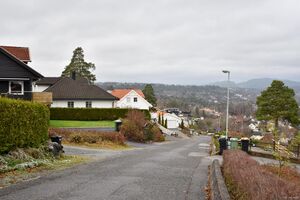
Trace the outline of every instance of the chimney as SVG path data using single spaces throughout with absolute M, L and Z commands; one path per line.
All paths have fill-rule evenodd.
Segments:
M 72 79 L 75 80 L 76 80 L 76 72 L 74 71 L 72 71 L 71 76 Z

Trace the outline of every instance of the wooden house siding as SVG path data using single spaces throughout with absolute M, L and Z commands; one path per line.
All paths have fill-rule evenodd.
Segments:
M 39 78 L 37 77 L 28 70 L 20 65 L 20 64 L 11 59 L 7 56 L 0 52 L 0 78 L 28 78 L 35 79 Z
M 18 98 L 22 99 L 31 100 L 32 96 L 32 82 L 37 80 L 43 77 L 43 76 L 18 59 L 17 58 L 1 48 L 0 49 L 0 95 L 2 96 L 6 96 L 12 98 Z M 8 94 L 9 90 L 9 82 L 11 81 L 22 81 L 24 86 L 24 94 L 20 95 Z

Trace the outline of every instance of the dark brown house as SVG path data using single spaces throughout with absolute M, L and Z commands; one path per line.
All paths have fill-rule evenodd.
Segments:
M 28 100 L 32 100 L 33 82 L 34 82 L 44 77 L 40 74 L 26 64 L 31 61 L 30 58 L 29 49 L 25 47 L 0 46 L 0 96 L 6 96 L 12 98 L 18 98 Z

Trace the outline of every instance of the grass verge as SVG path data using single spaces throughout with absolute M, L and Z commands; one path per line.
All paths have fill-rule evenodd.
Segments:
M 130 149 L 133 147 L 126 145 L 127 144 L 122 145 L 107 141 L 104 141 L 100 143 L 86 143 L 88 142 L 80 143 L 74 143 L 66 141 L 62 143 L 64 144 L 62 145 L 72 146 L 88 148 L 93 149 L 99 149 L 116 150 L 123 150 Z
M 59 170 L 67 168 L 72 166 L 78 164 L 86 162 L 90 160 L 90 158 L 81 156 L 76 156 L 62 155 L 58 158 L 54 158 L 50 153 L 45 151 L 41 149 L 35 149 L 32 148 L 28 149 L 18 149 L 14 151 L 9 153 L 10 154 L 0 156 L 0 189 L 8 186 L 15 183 L 32 179 L 38 178 L 40 174 L 48 172 L 50 170 Z M 40 154 L 37 156 L 37 152 Z
M 115 125 L 114 121 L 81 121 L 63 120 L 50 120 L 50 127 L 63 128 L 69 127 L 76 128 L 96 128 L 98 127 L 113 128 Z

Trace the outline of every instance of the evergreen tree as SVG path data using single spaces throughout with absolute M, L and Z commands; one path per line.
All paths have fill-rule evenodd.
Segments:
M 77 47 L 73 52 L 73 56 L 72 56 L 70 64 L 66 66 L 61 76 L 64 77 L 70 77 L 72 73 L 73 72 L 74 72 L 78 75 L 87 79 L 88 79 L 89 82 L 92 83 L 96 80 L 96 76 L 90 72 L 92 71 L 90 70 L 95 70 L 95 65 L 92 63 L 87 63 L 84 59 L 84 53 L 82 48 L 81 47 Z
M 278 124 L 279 120 L 286 120 L 290 122 L 295 125 L 299 125 L 298 105 L 295 99 L 295 94 L 294 90 L 284 85 L 283 81 L 274 80 L 270 86 L 266 90 L 262 91 L 260 96 L 257 99 L 257 110 L 256 115 L 259 120 L 274 120 L 276 132 L 278 129 Z
M 181 120 L 180 128 L 183 129 L 184 129 L 184 122 L 185 121 Z
M 195 116 L 198 117 L 200 116 L 200 110 L 198 106 L 195 108 Z
M 161 124 L 161 114 L 159 114 L 158 117 L 158 123 Z
M 162 113 L 161 124 L 163 127 L 164 125 L 164 121 L 165 123 L 164 119 L 164 115 Z
M 207 117 L 205 110 L 202 110 L 202 117 L 205 118 Z
M 168 128 L 168 122 L 166 118 L 165 120 L 164 127 L 167 128 Z
M 145 99 L 154 106 L 158 105 L 157 104 L 157 100 L 155 96 L 153 88 L 151 84 L 146 84 L 145 88 L 143 90 L 144 96 L 145 94 Z

